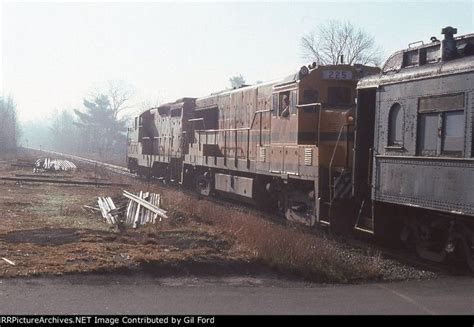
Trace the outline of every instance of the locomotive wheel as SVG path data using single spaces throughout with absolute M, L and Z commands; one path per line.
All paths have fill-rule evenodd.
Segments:
M 202 175 L 196 178 L 196 191 L 200 194 L 205 196 L 209 196 L 211 193 L 211 180 Z
M 309 226 L 313 225 L 315 219 L 313 218 L 314 212 L 314 208 L 311 200 L 306 192 L 299 191 L 295 190 L 287 193 L 284 210 L 285 210 L 285 216 L 287 220 L 303 224 Z
M 444 262 L 447 257 L 447 253 L 444 248 L 444 242 L 440 241 L 439 235 L 435 235 L 435 233 L 433 229 L 426 225 L 417 225 L 415 233 L 415 246 L 417 254 L 422 258 L 432 261 L 439 262 Z
M 284 216 L 286 217 L 287 208 L 288 204 L 288 199 L 286 194 L 283 193 L 285 192 L 281 192 L 278 196 L 277 203 L 277 211 L 280 216 Z
M 259 210 L 278 213 L 279 209 L 278 206 L 279 202 L 277 197 L 273 194 L 275 193 L 270 183 L 266 183 L 262 181 L 257 180 L 254 192 L 255 200 L 256 205 Z
M 404 230 L 405 226 L 407 235 L 412 235 L 410 226 L 406 226 L 405 225 L 402 217 L 397 213 L 389 210 L 392 208 L 382 208 L 375 206 L 375 217 L 374 224 L 375 240 L 380 244 L 387 247 L 394 248 L 398 248 L 402 246 L 402 240 L 401 235 Z
M 138 166 L 137 170 L 137 174 L 139 178 L 145 178 L 147 175 L 147 173 L 144 167 L 140 166 Z
M 138 172 L 138 163 L 134 160 L 130 160 L 129 165 L 129 169 L 130 173 L 135 174 Z

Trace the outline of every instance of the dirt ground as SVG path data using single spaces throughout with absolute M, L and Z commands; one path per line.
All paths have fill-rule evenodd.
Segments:
M 97 205 L 97 196 L 111 196 L 116 202 L 125 201 L 121 195 L 123 187 L 107 187 L 64 185 L 41 183 L 18 183 L 11 181 L 0 181 L 0 257 L 11 260 L 14 266 L 0 258 L 0 277 L 24 276 L 43 274 L 58 274 L 80 272 L 99 272 L 125 270 L 152 263 L 169 267 L 182 263 L 188 266 L 192 263 L 207 262 L 243 264 L 249 263 L 249 253 L 237 245 L 233 239 L 216 230 L 210 226 L 188 218 L 177 217 L 134 229 L 130 228 L 121 231 L 115 226 L 108 225 L 99 213 L 85 209 L 82 205 Z M 96 178 L 112 182 L 131 183 L 126 189 L 130 191 L 143 190 L 143 185 L 126 177 L 112 176 L 106 170 L 78 165 L 79 169 L 73 173 L 55 173 L 72 176 L 74 180 L 92 180 Z M 28 167 L 15 167 L 10 165 L 17 162 L 13 156 L 0 159 L 0 176 L 15 176 L 15 174 L 33 174 L 33 169 Z M 19 156 L 20 162 L 33 162 L 34 158 L 24 154 Z

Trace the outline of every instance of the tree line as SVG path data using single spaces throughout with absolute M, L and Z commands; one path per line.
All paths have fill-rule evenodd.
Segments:
M 130 84 L 120 81 L 109 81 L 106 89 L 94 92 L 83 99 L 83 107 L 72 110 L 64 110 L 56 111 L 50 121 L 30 122 L 24 125 L 22 142 L 25 146 L 94 158 L 118 162 L 124 161 L 127 144 L 126 135 L 129 116 L 123 112 L 130 107 L 129 102 L 134 93 L 133 88 Z
M 16 110 L 16 106 L 14 102 L 12 97 L 8 96 L 0 96 L 0 153 L 10 152 L 16 148 L 17 140 L 19 135 L 19 131 Z

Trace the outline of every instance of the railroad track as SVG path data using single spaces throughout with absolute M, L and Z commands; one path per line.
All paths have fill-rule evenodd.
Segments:
M 406 247 L 396 249 L 381 245 L 374 242 L 372 243 L 365 242 L 355 237 L 351 237 L 343 240 L 351 246 L 369 252 L 379 252 L 383 257 L 417 268 L 417 269 L 430 271 L 441 274 L 458 275 L 471 275 L 467 267 L 463 267 L 458 263 L 453 264 L 439 263 L 431 261 L 418 257 L 413 249 Z M 332 238 L 337 241 L 340 241 L 340 237 L 337 236 Z
M 431 271 L 437 273 L 455 275 L 473 275 L 467 267 L 463 267 L 455 262 L 445 263 L 439 263 L 420 258 L 414 252 L 407 248 L 399 249 L 395 249 L 383 246 L 367 240 L 363 241 L 362 238 L 355 236 L 341 236 L 335 235 L 327 228 L 310 229 L 307 227 L 296 224 L 283 219 L 278 215 L 260 210 L 250 205 L 240 203 L 227 199 L 222 199 L 218 197 L 205 197 L 206 201 L 229 207 L 229 202 L 231 205 L 230 209 L 253 213 L 258 215 L 265 219 L 281 225 L 288 225 L 296 229 L 315 234 L 322 234 L 330 239 L 369 253 L 379 252 L 382 256 L 419 269 Z M 137 179 L 137 175 L 130 173 L 126 167 L 115 165 L 73 155 L 65 154 L 53 151 L 49 151 L 41 150 L 43 152 L 74 160 L 78 162 L 99 166 L 115 173 Z M 176 184 L 163 184 L 167 187 L 178 189 L 186 194 L 199 199 L 204 197 L 191 190 L 182 187 Z M 160 181 L 155 179 L 144 179 L 144 181 Z

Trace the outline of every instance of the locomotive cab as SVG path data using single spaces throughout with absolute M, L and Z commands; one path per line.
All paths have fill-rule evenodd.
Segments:
M 286 180 L 285 214 L 288 219 L 311 225 L 318 223 L 329 225 L 336 223 L 332 217 L 340 214 L 335 207 L 347 206 L 347 201 L 351 196 L 352 177 L 354 116 L 355 112 L 355 88 L 359 77 L 379 72 L 377 68 L 358 65 L 331 65 L 318 67 L 314 64 L 307 67 L 302 67 L 299 73 L 292 76 L 275 85 L 273 89 L 273 103 L 271 145 L 266 146 L 271 154 L 278 153 L 280 157 L 273 155 L 270 159 L 270 166 L 278 166 L 275 172 L 298 176 L 305 176 L 304 180 L 297 181 L 290 179 Z M 289 99 L 289 113 L 285 115 L 286 108 L 285 99 Z M 306 178 L 315 182 L 310 183 Z

